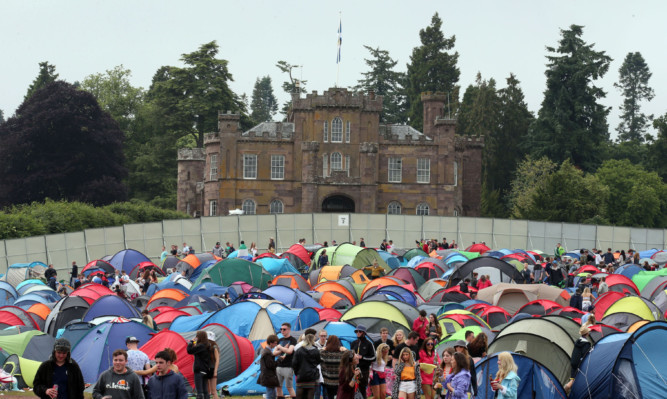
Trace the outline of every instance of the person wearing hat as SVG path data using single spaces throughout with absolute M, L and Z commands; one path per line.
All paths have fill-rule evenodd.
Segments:
M 471 375 L 471 380 L 470 389 L 473 397 L 477 396 L 478 389 L 476 376 L 475 369 L 475 363 L 473 359 L 469 354 L 467 347 L 467 342 L 463 340 L 457 340 L 454 344 L 455 351 L 461 353 L 465 355 L 468 361 L 469 365 L 468 369 Z
M 150 361 L 148 356 L 143 352 L 138 349 L 139 339 L 133 336 L 126 337 L 127 357 L 127 366 L 134 371 L 141 370 L 145 370 L 150 368 Z M 144 388 L 144 393 L 146 393 L 146 384 L 147 380 L 143 377 L 141 377 L 142 388 Z
M 43 399 L 67 398 L 68 399 L 83 399 L 85 386 L 83 376 L 79 366 L 71 357 L 71 344 L 67 339 L 61 338 L 57 338 L 54 347 L 51 357 L 40 365 L 35 375 L 33 388 L 35 395 Z
M 216 242 L 216 243 L 212 250 L 212 254 L 218 257 L 223 258 L 224 256 L 224 249 L 221 245 L 220 242 Z
M 350 348 L 355 354 L 359 360 L 359 367 L 361 371 L 361 375 L 358 388 L 364 399 L 367 397 L 366 394 L 370 373 L 370 367 L 372 363 L 376 358 L 375 348 L 371 340 L 366 335 L 367 331 L 366 327 L 360 324 L 356 326 L 355 331 L 357 339 L 353 341 Z

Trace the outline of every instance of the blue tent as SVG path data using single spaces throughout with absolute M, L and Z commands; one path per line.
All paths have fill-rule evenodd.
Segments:
M 129 275 L 137 264 L 144 262 L 151 262 L 150 259 L 140 252 L 132 249 L 126 249 L 120 251 L 113 256 L 109 261 L 112 266 L 118 270 L 123 270 Z
M 192 282 L 196 281 L 204 270 L 220 261 L 216 260 L 218 259 L 211 259 L 200 264 L 198 267 L 194 269 L 188 278 L 191 282 Z
M 19 296 L 19 295 L 15 288 L 9 283 L 4 281 L 0 281 L 0 306 L 13 305 L 15 301 Z
M 140 312 L 128 301 L 116 295 L 106 295 L 99 298 L 94 302 L 90 306 L 82 317 L 81 321 L 88 322 L 97 317 L 108 316 L 120 316 L 128 319 L 133 318 L 141 318 Z
M 309 295 L 296 289 L 294 289 L 284 286 L 277 285 L 269 287 L 262 292 L 281 302 L 290 308 L 295 309 L 295 308 L 300 309 L 308 307 L 312 307 L 320 309 L 324 307 L 320 304 Z
M 559 399 L 567 397 L 562 386 L 556 377 L 544 366 L 535 360 L 519 354 L 512 353 L 513 358 L 518 367 L 518 375 L 521 379 L 517 393 L 517 399 L 531 399 L 535 398 L 544 399 Z M 495 377 L 498 370 L 497 358 L 498 354 L 494 354 L 481 360 L 475 365 L 475 369 L 477 377 L 478 391 L 476 398 L 480 398 L 490 399 L 494 398 L 494 393 L 489 383 L 489 377 Z
M 191 290 L 191 294 L 196 294 L 203 295 L 211 297 L 214 295 L 223 296 L 228 292 L 229 288 L 227 287 L 221 286 L 212 282 L 206 282 L 192 288 Z
M 29 309 L 33 305 L 37 303 L 47 304 L 52 302 L 42 296 L 38 295 L 35 293 L 29 293 L 21 296 L 15 301 L 13 305 L 21 308 L 25 310 Z
M 397 257 L 393 255 L 386 251 L 377 250 L 377 252 L 386 263 L 390 266 L 392 270 L 397 268 L 400 267 L 400 262 Z
M 173 281 L 174 277 L 171 276 L 178 276 L 178 274 L 174 273 L 167 278 L 160 282 L 156 284 L 151 284 L 148 289 L 145 295 L 151 297 L 156 292 L 160 290 L 171 288 L 177 289 L 189 295 L 191 294 L 191 291 L 183 285 L 177 281 Z
M 616 268 L 615 274 L 621 274 L 626 277 L 630 279 L 636 274 L 644 270 L 643 268 L 637 265 L 633 264 L 629 264 L 621 266 L 617 270 Z
M 258 259 L 255 263 L 259 264 L 264 267 L 264 269 L 274 277 L 281 274 L 287 273 L 291 273 L 300 274 L 298 270 L 290 263 L 288 259 L 280 258 L 274 258 L 266 257 Z
M 584 359 L 577 374 L 570 394 L 570 398 L 664 398 L 667 391 L 667 345 L 663 345 L 667 338 L 667 323 L 662 321 L 648 323 L 632 333 L 622 333 L 609 335 L 601 339 Z
M 422 256 L 416 256 L 412 258 L 407 262 L 407 267 L 415 268 L 416 266 L 426 259 L 428 259 L 428 257 Z
M 266 393 L 266 388 L 258 384 L 257 383 L 257 379 L 260 372 L 260 366 L 259 362 L 260 356 L 258 356 L 248 368 L 239 375 L 232 379 L 221 383 L 216 386 L 217 390 L 223 388 L 232 396 L 260 395 Z
M 383 295 L 387 296 L 391 300 L 396 300 L 404 302 L 416 307 L 418 305 L 417 298 L 415 294 L 409 290 L 403 287 L 399 286 L 384 286 L 374 291 L 372 295 Z
M 125 342 L 126 338 L 130 336 L 138 337 L 140 345 L 145 343 L 151 338 L 151 334 L 155 331 L 141 323 L 130 321 L 128 322 L 108 322 L 100 324 L 88 332 L 74 347 L 71 354 L 72 358 L 79 364 L 86 383 L 95 383 L 102 372 L 108 369 L 112 366 L 112 353 L 117 349 L 122 349 L 126 347 Z
M 651 258 L 655 253 L 659 252 L 659 250 L 654 248 L 655 249 L 651 249 L 643 251 L 639 251 L 639 254 L 640 258 Z
M 19 294 L 24 294 L 26 290 L 36 285 L 46 285 L 42 280 L 36 279 L 29 279 L 19 283 L 16 287 L 16 289 Z

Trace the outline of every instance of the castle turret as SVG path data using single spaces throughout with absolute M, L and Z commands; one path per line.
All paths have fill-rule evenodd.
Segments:
M 202 208 L 203 180 L 206 156 L 203 148 L 186 148 L 178 150 L 177 206 L 177 210 L 193 216 L 201 215 Z

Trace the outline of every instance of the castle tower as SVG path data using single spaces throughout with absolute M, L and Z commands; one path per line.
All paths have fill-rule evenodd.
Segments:
M 204 149 L 198 148 L 186 148 L 178 150 L 178 166 L 177 189 L 177 210 L 188 214 L 192 216 L 201 214 L 203 208 L 202 204 L 203 192 L 202 180 L 204 175 L 205 162 L 206 158 Z

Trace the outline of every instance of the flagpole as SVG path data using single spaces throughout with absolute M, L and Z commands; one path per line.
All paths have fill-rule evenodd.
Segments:
M 336 87 L 339 87 L 339 78 L 340 66 L 341 56 L 342 34 L 342 12 L 339 12 L 339 27 L 338 31 L 337 50 L 337 68 Z

